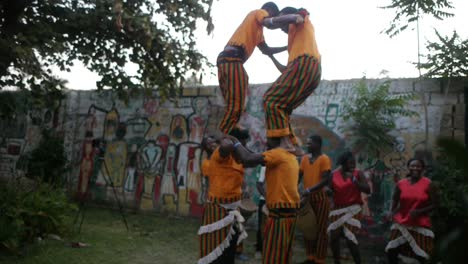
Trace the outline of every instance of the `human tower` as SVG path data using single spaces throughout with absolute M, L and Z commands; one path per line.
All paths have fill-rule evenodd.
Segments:
M 267 2 L 259 9 L 249 12 L 217 58 L 219 85 L 226 104 L 225 114 L 220 123 L 218 135 L 205 137 L 202 144 L 209 157 L 202 162 L 202 174 L 209 180 L 208 200 L 205 204 L 202 222 L 198 232 L 200 247 L 198 264 L 218 263 L 223 264 L 235 263 L 236 255 L 242 248 L 242 241 L 248 237 L 243 226 L 244 218 L 240 212 L 244 171 L 246 167 L 262 166 L 264 181 L 258 181 L 257 188 L 264 199 L 265 207 L 258 213 L 266 219 L 260 224 L 262 229 L 257 236 L 257 246 L 264 264 L 291 263 L 292 250 L 298 214 L 301 208 L 307 208 L 313 216 L 309 224 L 314 225 L 314 236 L 304 235 L 307 255 L 306 263 L 325 263 L 329 241 L 335 262 L 340 264 L 340 239 L 345 238 L 355 263 L 361 263 L 356 234 L 359 230 L 362 200 L 361 193 L 370 193 L 370 188 L 362 172 L 358 170 L 352 152 L 345 152 L 338 161 L 339 168 L 333 171 L 331 159 L 321 152 L 322 138 L 316 134 L 309 137 L 307 143 L 308 154 L 303 153 L 289 120 L 292 112 L 308 98 L 319 85 L 321 77 L 321 58 L 315 38 L 315 31 L 308 11 L 302 8 L 285 7 L 280 11 L 275 3 Z M 412 160 L 408 164 L 416 184 L 398 183 L 396 193 L 401 196 L 394 197 L 394 225 L 392 229 L 392 239 L 386 248 L 391 263 L 397 263 L 397 254 L 405 252 L 403 247 L 407 245 L 409 254 L 421 261 L 427 261 L 432 245 L 430 226 L 425 220 L 430 209 L 430 197 L 425 194 L 430 186 L 430 180 L 420 175 L 425 164 L 419 160 Z M 267 150 L 261 153 L 253 153 L 244 146 L 250 135 L 248 130 L 239 128 L 238 123 L 244 108 L 248 86 L 248 76 L 243 66 L 257 47 L 271 59 L 281 74 L 263 96 L 266 128 Z M 284 47 L 271 47 L 266 44 L 263 34 L 263 28 L 280 29 L 288 35 L 288 45 Z M 274 54 L 288 50 L 288 65 L 282 65 L 275 59 Z M 420 207 L 414 216 L 410 209 L 400 210 L 410 207 L 417 202 Z M 399 199 L 408 194 L 420 194 L 412 199 Z M 303 180 L 304 191 L 300 194 L 297 183 Z M 409 227 L 408 224 L 415 224 L 417 228 Z

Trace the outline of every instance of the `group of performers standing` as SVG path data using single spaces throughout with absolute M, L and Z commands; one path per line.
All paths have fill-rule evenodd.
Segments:
M 322 138 L 316 135 L 310 137 L 307 142 L 308 154 L 304 155 L 290 125 L 290 116 L 295 108 L 300 106 L 319 85 L 321 73 L 320 57 L 315 39 L 314 28 L 305 9 L 286 7 L 280 11 L 274 3 L 268 2 L 259 9 L 250 12 L 236 31 L 218 57 L 217 63 L 220 88 L 226 103 L 226 112 L 219 126 L 222 136 L 204 138 L 202 145 L 209 157 L 202 162 L 202 173 L 209 181 L 208 195 L 201 226 L 198 232 L 200 244 L 199 264 L 218 263 L 229 264 L 235 261 L 236 249 L 247 236 L 243 226 L 244 219 L 239 211 L 245 167 L 261 166 L 264 171 L 264 183 L 257 185 L 268 211 L 262 231 L 257 234 L 257 249 L 261 249 L 263 264 L 291 263 L 292 250 L 296 226 L 297 213 L 302 204 L 309 203 L 316 216 L 318 231 L 315 240 L 305 240 L 307 259 L 305 263 L 325 263 L 329 243 L 336 263 L 340 263 L 340 239 L 345 239 L 355 263 L 361 263 L 357 235 L 361 225 L 360 221 L 362 200 L 361 193 L 370 193 L 370 188 L 362 172 L 356 169 L 356 162 L 351 152 L 343 153 L 337 162 L 339 167 L 332 171 L 332 160 L 321 152 Z M 397 263 L 399 254 L 411 255 L 423 262 L 429 258 L 434 235 L 430 230 L 429 212 L 434 207 L 430 180 L 422 176 L 424 164 L 421 160 L 412 160 L 408 163 L 410 175 L 397 184 L 393 200 L 393 222 L 391 240 L 386 248 L 391 263 Z M 256 47 L 270 57 L 281 72 L 280 76 L 265 93 L 263 99 L 266 121 L 267 150 L 262 153 L 253 153 L 245 147 L 247 131 L 236 126 L 243 111 L 248 85 L 248 76 L 243 66 Z M 288 36 L 288 47 L 272 48 L 264 42 L 263 27 L 271 29 L 281 28 Z M 288 65 L 283 67 L 272 55 L 286 50 L 289 54 Z M 300 195 L 298 185 L 302 179 L 304 190 Z

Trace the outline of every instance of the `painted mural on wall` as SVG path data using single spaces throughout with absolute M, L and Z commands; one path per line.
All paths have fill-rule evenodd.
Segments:
M 13 120 L 8 121 L 0 120 L 0 177 L 4 179 L 12 179 L 19 175 L 24 175 L 26 162 L 24 162 L 28 152 L 32 151 L 37 145 L 41 139 L 41 129 L 55 129 L 59 130 L 60 116 L 60 105 L 56 109 L 31 109 L 28 114 L 20 114 Z
M 122 105 L 117 101 L 113 102 L 103 101 L 91 93 L 78 93 L 81 102 L 88 102 L 87 106 L 79 105 L 77 109 L 87 109 L 85 113 L 78 113 L 82 120 L 77 120 L 78 134 L 81 134 L 81 145 L 76 151 L 80 152 L 77 178 L 76 192 L 81 199 L 89 198 L 99 201 L 111 201 L 118 199 L 130 207 L 143 210 L 153 210 L 182 215 L 201 216 L 206 186 L 200 174 L 200 164 L 205 154 L 201 151 L 200 143 L 206 133 L 210 116 L 210 101 L 208 97 L 182 98 L 175 104 L 169 102 L 161 103 L 158 98 L 146 98 L 134 101 L 128 105 Z

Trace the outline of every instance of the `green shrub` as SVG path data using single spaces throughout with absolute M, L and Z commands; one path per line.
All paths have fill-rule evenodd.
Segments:
M 391 151 L 396 141 L 395 136 L 389 133 L 396 128 L 396 118 L 400 116 L 413 116 L 418 114 L 406 108 L 408 102 L 414 98 L 413 94 L 390 94 L 390 80 L 384 81 L 375 87 L 368 87 L 365 77 L 354 87 L 355 96 L 350 97 L 344 102 L 342 116 L 345 122 L 344 127 L 340 129 L 349 139 L 349 146 L 354 149 L 366 154 L 370 157 L 379 157 L 380 153 Z
M 42 137 L 37 147 L 31 152 L 27 154 L 27 172 L 26 176 L 40 182 L 45 182 L 57 186 L 62 186 L 64 181 L 62 176 L 66 173 L 68 163 L 64 147 L 63 138 L 57 136 L 51 131 L 44 129 L 42 132 Z
M 462 263 L 468 256 L 466 249 L 468 241 L 468 149 L 462 145 L 452 140 L 439 140 L 438 144 L 441 148 L 441 154 L 437 157 L 434 169 L 430 176 L 438 191 L 439 202 L 438 207 L 433 214 L 433 226 L 436 237 L 436 243 L 437 249 L 434 261 L 442 261 L 442 263 Z
M 60 189 L 53 188 L 49 185 L 45 184 L 41 184 L 33 191 L 22 189 L 17 185 L 0 186 L 0 251 L 5 250 L 12 253 L 18 254 L 21 248 L 32 242 L 38 237 L 44 237 L 48 234 L 55 234 L 60 235 L 65 233 L 68 229 L 66 218 L 76 207 L 74 204 L 70 203 L 64 191 Z

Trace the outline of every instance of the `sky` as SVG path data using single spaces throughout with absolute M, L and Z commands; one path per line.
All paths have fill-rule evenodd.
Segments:
M 322 57 L 322 79 L 331 80 L 339 80 L 365 77 L 370 78 L 380 78 L 382 70 L 387 71 L 387 75 L 392 78 L 417 77 L 418 73 L 416 67 L 411 63 L 417 61 L 417 31 L 409 29 L 393 38 L 379 32 L 387 27 L 395 14 L 394 10 L 379 9 L 391 0 L 361 0 L 357 1 L 341 0 L 275 0 L 280 9 L 286 6 L 303 7 L 309 11 L 311 21 L 314 25 L 315 29 L 317 44 Z M 260 8 L 267 0 L 215 0 L 212 7 L 212 15 L 215 28 L 211 35 L 207 35 L 204 24 L 200 24 L 196 32 L 198 43 L 198 50 L 207 57 L 210 62 L 215 64 L 217 56 L 223 49 L 227 42 L 238 26 L 250 11 Z M 421 54 L 425 53 L 424 44 L 429 40 L 435 40 L 434 28 L 444 35 L 450 35 L 454 29 L 463 38 L 468 38 L 468 0 L 452 0 L 454 17 L 440 21 L 426 16 L 420 21 L 421 43 Z M 273 82 L 280 74 L 269 58 L 256 49 L 253 54 L 244 65 L 249 77 L 249 82 L 253 84 Z M 63 71 L 58 75 L 68 81 L 68 89 L 95 89 L 99 76 L 87 70 L 81 63 L 77 63 L 69 73 Z M 269 30 L 265 28 L 264 33 L 265 39 L 269 46 L 286 46 L 288 36 L 279 30 Z M 203 76 L 203 84 L 214 85 L 218 84 L 215 67 L 210 73 Z M 287 61 L 287 51 L 275 56 L 285 65 Z

